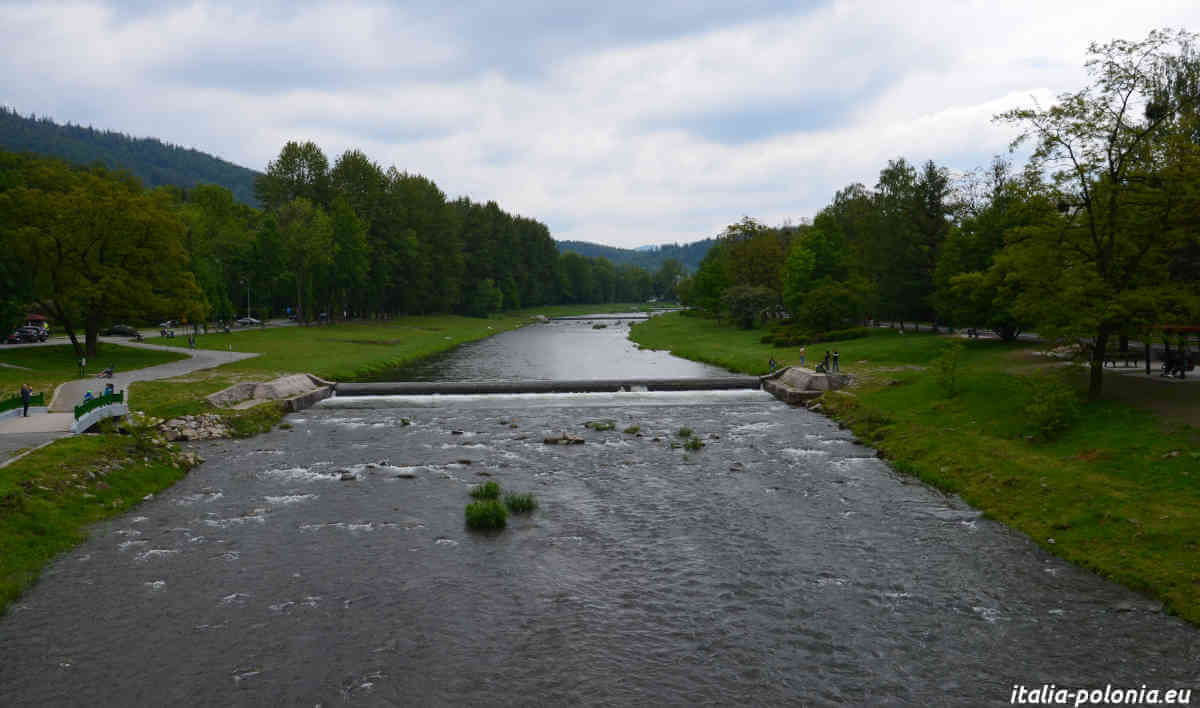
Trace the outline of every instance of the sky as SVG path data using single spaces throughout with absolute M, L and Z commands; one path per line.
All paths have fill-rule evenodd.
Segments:
M 703 240 L 747 215 L 771 225 L 811 218 L 842 188 L 857 181 L 872 187 L 889 159 L 931 160 L 956 174 L 982 167 L 1007 149 L 1018 129 L 992 120 L 994 114 L 1085 87 L 1088 42 L 1143 38 L 1153 28 L 1200 29 L 1200 2 L 929 0 L 912 2 L 623 0 L 542 3 L 519 0 L 486 3 L 241 1 L 0 2 L 0 103 L 20 112 L 195 148 L 261 171 L 288 140 L 313 140 L 330 159 L 357 147 L 380 165 L 431 177 L 449 198 L 464 196 L 546 223 L 554 237 L 625 247 Z

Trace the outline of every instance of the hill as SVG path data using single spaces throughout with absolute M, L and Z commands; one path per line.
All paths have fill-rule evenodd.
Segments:
M 256 172 L 199 151 L 169 144 L 153 138 L 136 138 L 114 131 L 102 131 L 70 124 L 60 125 L 48 118 L 23 117 L 14 110 L 0 106 L 0 148 L 16 152 L 26 152 L 55 157 L 80 165 L 91 165 L 98 162 L 112 169 L 124 169 L 136 175 L 148 189 L 169 184 L 188 188 L 204 182 L 229 188 L 240 202 L 257 207 L 258 203 L 253 190 Z
M 580 241 L 565 240 L 556 242 L 560 251 L 574 252 L 584 256 L 604 258 L 617 265 L 635 265 L 651 272 L 657 271 L 666 260 L 674 259 L 680 262 L 688 272 L 695 272 L 703 258 L 715 243 L 715 239 L 710 238 L 684 245 L 674 244 L 664 244 L 653 247 L 644 246 L 638 249 L 626 249 Z

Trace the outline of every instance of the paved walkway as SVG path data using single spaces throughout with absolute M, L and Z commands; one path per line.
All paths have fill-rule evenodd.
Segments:
M 0 465 L 12 457 L 16 451 L 33 447 L 56 437 L 71 435 L 70 428 L 74 421 L 74 406 L 82 401 L 86 391 L 91 390 L 97 395 L 103 392 L 106 383 L 112 382 L 115 390 L 127 390 L 132 382 L 170 378 L 240 360 L 255 357 L 259 354 L 197 349 L 192 350 L 148 344 L 137 344 L 123 338 L 103 337 L 102 341 L 117 343 L 125 346 L 188 354 L 190 358 L 135 370 L 115 372 L 112 379 L 101 379 L 94 376 L 62 383 L 56 390 L 48 407 L 49 413 L 0 420 Z

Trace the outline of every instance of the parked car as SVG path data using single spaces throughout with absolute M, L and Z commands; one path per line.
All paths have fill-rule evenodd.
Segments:
M 246 326 L 258 326 L 262 324 L 261 320 L 251 317 L 244 317 L 236 320 L 239 325 Z
M 138 330 L 130 326 L 122 324 L 115 324 L 102 332 L 103 335 L 108 336 L 127 336 L 134 337 L 138 335 Z
M 158 325 L 160 330 L 167 330 L 175 328 L 179 323 L 175 320 L 166 320 Z
M 44 329 L 37 327 L 23 326 L 16 329 L 4 339 L 5 343 L 20 343 L 43 342 L 47 340 L 47 335 Z

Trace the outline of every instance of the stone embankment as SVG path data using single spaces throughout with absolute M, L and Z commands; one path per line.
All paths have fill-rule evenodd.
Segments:
M 294 412 L 308 408 L 317 402 L 332 395 L 334 384 L 310 374 L 294 374 L 266 382 L 240 383 L 209 395 L 205 399 L 214 406 L 220 408 L 247 408 L 264 401 L 275 400 L 282 401 L 285 411 Z
M 763 389 L 770 393 L 780 400 L 791 405 L 805 405 L 827 391 L 839 390 L 849 385 L 851 378 L 848 374 L 834 373 L 819 373 L 813 370 L 799 367 L 787 367 L 762 379 Z

